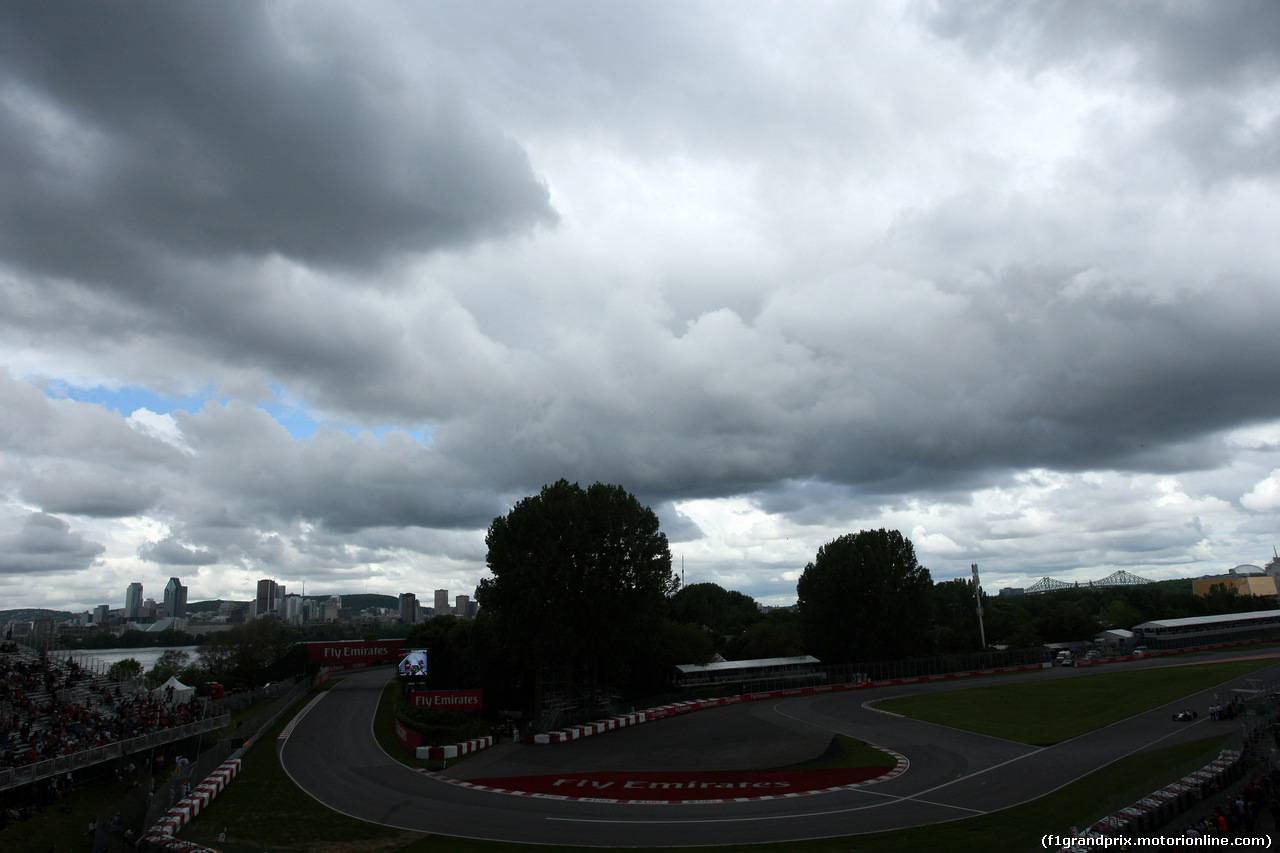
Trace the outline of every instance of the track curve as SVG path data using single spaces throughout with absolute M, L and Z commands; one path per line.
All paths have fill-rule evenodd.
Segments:
M 501 794 L 451 783 L 398 763 L 379 747 L 372 730 L 374 711 L 393 670 L 375 670 L 344 678 L 301 716 L 279 743 L 281 764 L 295 783 L 327 808 L 373 823 L 422 832 L 495 841 L 617 847 L 699 845 L 802 840 L 898 829 L 984 814 L 1038 798 L 1128 754 L 1211 734 L 1203 716 L 1197 723 L 1169 727 L 1171 710 L 1186 705 L 1204 707 L 1221 685 L 1054 746 L 1041 748 L 891 715 L 868 707 L 870 701 L 914 691 L 960 689 L 977 685 L 951 682 L 882 688 L 734 705 L 651 723 L 576 742 L 550 746 L 503 745 L 460 763 L 448 773 L 455 779 L 581 770 L 708 769 L 707 760 L 724 769 L 777 766 L 817 755 L 833 733 L 846 734 L 905 756 L 909 770 L 877 784 L 805 796 L 786 796 L 741 802 L 636 804 Z M 1056 671 L 982 680 L 984 684 L 1076 674 Z M 1280 663 L 1253 676 L 1280 677 Z

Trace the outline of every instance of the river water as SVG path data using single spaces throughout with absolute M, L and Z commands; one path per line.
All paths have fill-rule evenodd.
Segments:
M 50 652 L 51 656 L 57 657 L 63 655 L 70 654 L 78 660 L 85 658 L 100 661 L 107 667 L 116 662 L 130 658 L 137 660 L 142 666 L 144 672 L 149 671 L 164 652 L 171 650 L 183 651 L 189 654 L 189 663 L 195 663 L 197 659 L 196 650 L 198 646 L 187 646 L 185 647 L 159 648 L 107 649 L 88 650 L 81 652 Z

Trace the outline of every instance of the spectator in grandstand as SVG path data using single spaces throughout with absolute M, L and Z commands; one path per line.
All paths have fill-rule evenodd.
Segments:
M 197 721 L 203 717 L 203 707 L 194 703 L 171 705 L 152 700 L 147 695 L 125 696 L 117 686 L 114 693 L 104 685 L 94 685 L 92 676 L 72 660 L 55 663 L 43 652 L 34 659 L 22 655 L 16 645 L 9 643 L 0 652 L 0 700 L 11 709 L 8 714 L 0 714 L 0 769 L 22 766 Z M 76 695 L 97 696 L 99 707 L 92 707 Z M 72 692 L 77 685 L 84 685 L 88 690 Z

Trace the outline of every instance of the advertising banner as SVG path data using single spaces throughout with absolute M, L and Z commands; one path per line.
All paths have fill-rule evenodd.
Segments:
M 395 724 L 395 730 L 398 740 L 404 745 L 415 750 L 422 745 L 422 737 L 420 733 L 405 726 L 401 721 L 397 720 Z
M 421 707 L 445 710 L 474 711 L 479 711 L 483 710 L 482 690 L 456 690 L 454 691 L 422 691 L 410 693 L 411 704 L 417 707 Z
M 352 641 L 318 641 L 305 643 L 309 660 L 336 669 L 350 669 L 380 664 L 396 662 L 402 641 L 396 640 L 364 641 L 350 640 Z

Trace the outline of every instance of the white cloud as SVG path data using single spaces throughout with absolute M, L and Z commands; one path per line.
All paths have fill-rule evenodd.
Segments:
M 187 445 L 173 416 L 169 414 L 158 414 L 145 408 L 140 408 L 131 413 L 127 419 L 128 425 L 140 433 L 160 440 L 188 454 L 192 453 L 191 448 Z
M 1240 504 L 1251 510 L 1258 511 L 1275 510 L 1280 509 L 1280 468 L 1272 471 L 1269 477 L 1259 482 L 1247 493 L 1240 498 Z

